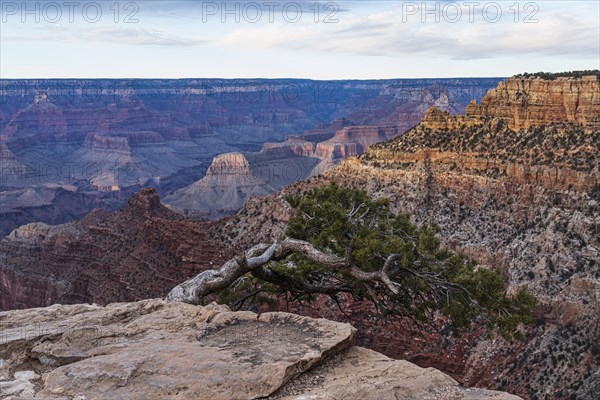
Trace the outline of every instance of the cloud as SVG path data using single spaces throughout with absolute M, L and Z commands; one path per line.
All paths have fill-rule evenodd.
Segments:
M 121 25 L 109 26 L 98 26 L 92 25 L 67 27 L 59 25 L 42 25 L 33 30 L 29 30 L 24 33 L 15 32 L 4 36 L 2 40 L 11 41 L 58 42 L 64 43 L 83 42 L 101 42 L 124 45 L 141 46 L 195 46 L 204 44 L 206 41 L 194 38 L 190 38 L 172 35 L 160 30 L 149 30 L 137 25 L 133 26 L 125 26 Z
M 421 11 L 407 16 L 399 2 L 377 2 L 371 7 L 362 2 L 344 2 L 344 7 L 337 16 L 339 23 L 324 23 L 322 13 L 317 24 L 314 20 L 310 3 L 297 1 L 307 13 L 298 23 L 288 23 L 279 16 L 274 23 L 265 22 L 257 23 L 221 23 L 218 16 L 209 23 L 202 23 L 201 7 L 198 3 L 182 0 L 138 1 L 140 8 L 140 24 L 92 24 L 66 25 L 41 24 L 27 27 L 4 26 L 3 41 L 42 41 L 56 44 L 78 42 L 101 42 L 126 46 L 181 46 L 241 50 L 266 49 L 285 50 L 345 55 L 400 57 L 413 56 L 459 60 L 475 60 L 501 56 L 532 57 L 537 55 L 558 56 L 572 56 L 587 59 L 598 56 L 600 49 L 598 6 L 587 3 L 548 2 L 540 3 L 540 9 L 535 16 L 539 23 L 523 23 L 529 12 L 522 11 L 518 16 L 519 22 L 515 24 L 513 11 L 508 9 L 513 3 L 503 3 L 503 17 L 496 23 L 488 22 L 482 15 L 484 9 L 481 5 L 474 10 L 475 22 L 470 23 L 468 9 L 464 8 L 461 19 L 456 23 L 446 22 L 454 16 L 439 17 L 440 23 L 433 22 L 433 15 L 427 15 L 428 20 L 423 24 Z M 243 0 L 239 5 L 253 3 Z M 280 1 L 280 9 L 287 1 Z
M 267 19 L 268 12 L 272 11 L 279 14 L 289 5 L 300 8 L 302 12 L 308 15 L 314 13 L 317 6 L 322 13 L 333 10 L 329 7 L 334 6 L 336 13 L 343 13 L 348 12 L 354 7 L 360 5 L 360 1 L 312 1 L 300 0 L 296 1 L 282 0 L 278 1 L 266 0 L 215 0 L 211 1 L 169 0 L 137 0 L 141 12 L 165 17 L 189 19 L 198 19 L 206 9 L 216 7 L 216 15 L 218 17 L 227 10 L 241 10 L 247 7 L 258 7 Z
M 119 28 L 99 27 L 91 30 L 87 29 L 84 34 L 87 40 L 92 40 L 104 42 L 121 43 L 126 43 L 131 45 L 144 46 L 196 46 L 205 43 L 205 41 L 192 38 L 181 37 L 169 34 L 162 31 L 148 30 L 141 27 L 127 28 Z
M 458 23 L 448 23 L 441 18 L 439 23 L 433 22 L 433 16 L 429 16 L 429 22 L 423 23 L 419 14 L 403 21 L 402 11 L 398 8 L 368 15 L 345 15 L 339 24 L 311 24 L 305 21 L 295 24 L 280 24 L 257 27 L 245 26 L 235 29 L 216 41 L 213 45 L 240 48 L 281 48 L 363 56 L 383 56 L 402 57 L 408 55 L 416 55 L 435 58 L 443 57 L 460 60 L 489 58 L 501 55 L 528 56 L 536 55 L 596 57 L 600 50 L 599 25 L 594 12 L 586 13 L 580 9 L 542 10 L 536 15 L 539 23 L 523 23 L 525 15 L 519 15 L 520 23 L 515 23 L 510 10 L 505 9 L 502 18 L 496 23 L 487 22 L 481 15 L 482 8 L 475 9 L 475 22 L 470 24 L 466 10 Z

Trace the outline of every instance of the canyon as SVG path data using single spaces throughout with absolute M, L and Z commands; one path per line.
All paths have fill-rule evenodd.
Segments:
M 266 140 L 258 148 L 228 150 L 210 157 L 202 176 L 165 183 L 174 189 L 166 193 L 159 185 L 139 191 L 119 212 L 97 209 L 75 222 L 52 226 L 37 222 L 16 229 L 0 242 L 0 310 L 41 307 L 57 303 L 110 303 L 164 296 L 173 285 L 223 262 L 253 244 L 280 237 L 294 211 L 285 199 L 288 194 L 302 194 L 310 189 L 331 182 L 362 187 L 375 197 L 388 197 L 395 209 L 408 212 L 417 224 L 437 224 L 441 242 L 487 268 L 500 268 L 512 292 L 525 284 L 539 300 L 532 326 L 523 327 L 523 339 L 510 341 L 486 335 L 485 327 L 475 326 L 456 339 L 425 330 L 406 320 L 380 321 L 369 304 L 348 300 L 344 314 L 330 301 L 318 299 L 315 308 L 292 304 L 287 310 L 304 315 L 349 323 L 356 327 L 356 344 L 425 367 L 436 367 L 464 385 L 506 391 L 528 399 L 593 399 L 600 390 L 600 182 L 599 75 L 577 78 L 514 77 L 502 82 L 479 100 L 461 91 L 464 112 L 452 105 L 452 97 L 439 92 L 418 96 L 419 90 L 394 83 L 379 92 L 391 102 L 377 98 L 364 101 L 363 108 L 294 134 Z M 285 174 L 272 173 L 260 166 L 277 159 L 301 160 L 307 179 L 296 183 Z M 85 141 L 99 151 L 108 148 L 126 153 L 135 147 L 131 141 Z M 8 146 L 0 153 L 7 164 L 21 161 L 18 146 Z M 224 196 L 233 207 L 206 214 Z M 48 125 L 54 141 L 66 135 L 59 124 Z M 215 221 L 188 220 L 185 215 L 211 219 L 234 214 Z M 402 111 L 400 103 L 410 105 L 411 113 Z M 198 207 L 188 207 L 192 200 L 200 202 Z M 257 198 L 245 193 L 266 194 Z M 408 100 L 419 97 L 419 104 Z
M 426 109 L 435 104 L 452 113 L 462 112 L 472 98 L 479 99 L 499 82 L 499 78 L 485 79 L 444 79 L 345 81 L 316 81 L 292 79 L 264 80 L 259 79 L 101 80 L 0 80 L 0 237 L 4 237 L 17 227 L 32 222 L 56 224 L 72 221 L 97 208 L 116 211 L 134 194 L 143 188 L 156 188 L 162 197 L 172 199 L 172 205 L 186 215 L 215 219 L 234 212 L 249 198 L 266 190 L 271 193 L 294 181 L 301 180 L 330 168 L 347 154 L 365 151 L 365 145 L 383 139 L 376 135 L 361 140 L 359 130 L 353 137 L 336 139 L 336 145 L 324 145 L 317 151 L 318 144 L 333 138 L 345 126 L 396 125 L 398 134 L 418 123 Z M 210 176 L 201 183 L 214 158 L 224 153 L 244 153 L 256 178 L 256 186 L 241 182 L 236 188 L 235 203 L 227 204 L 214 198 L 219 186 L 210 187 Z M 346 142 L 350 150 L 333 150 Z M 205 199 L 191 203 L 192 194 Z

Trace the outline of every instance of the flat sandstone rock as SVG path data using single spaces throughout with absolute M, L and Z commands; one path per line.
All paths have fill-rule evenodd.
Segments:
M 59 305 L 43 308 L 13 311 L 0 313 L 0 398 L 61 400 L 130 399 L 203 399 L 218 400 L 255 399 L 281 395 L 301 375 L 327 359 L 319 368 L 329 367 L 320 385 L 303 386 L 304 394 L 286 399 L 472 399 L 513 400 L 517 397 L 492 392 L 460 388 L 454 380 L 435 369 L 423 369 L 404 361 L 395 361 L 369 350 L 350 347 L 355 333 L 353 326 L 322 319 L 315 319 L 284 313 L 231 312 L 227 307 L 214 304 L 203 307 L 154 299 L 130 303 L 117 303 L 102 307 L 94 305 Z M 436 392 L 455 397 L 435 397 Z
M 518 400 L 522 398 L 507 393 L 480 389 L 462 387 L 452 378 L 433 368 L 421 368 L 407 361 L 391 359 L 374 351 L 358 347 L 353 347 L 342 355 L 341 359 L 333 365 L 326 365 L 308 373 L 320 377 L 305 387 L 301 387 L 296 390 L 287 387 L 282 391 L 291 391 L 296 394 L 272 397 L 279 400 L 382 400 L 386 399 L 395 400 Z

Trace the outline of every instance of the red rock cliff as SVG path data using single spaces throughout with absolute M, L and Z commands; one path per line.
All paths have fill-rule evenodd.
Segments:
M 515 130 L 546 125 L 559 122 L 572 122 L 587 126 L 593 129 L 600 129 L 600 76 L 586 76 L 579 78 L 571 78 L 563 77 L 552 80 L 517 78 L 511 78 L 489 91 L 478 106 L 474 101 L 467 107 L 466 114 L 470 116 L 486 116 L 500 118 L 506 120 L 510 128 Z
M 326 141 L 317 144 L 316 153 L 318 157 L 330 157 L 335 159 L 342 158 L 342 159 L 363 154 L 372 145 L 397 136 L 403 132 L 396 126 L 358 126 L 356 127 L 346 127 L 336 133 L 334 137 Z

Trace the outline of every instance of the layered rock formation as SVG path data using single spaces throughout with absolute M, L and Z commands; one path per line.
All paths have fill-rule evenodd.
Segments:
M 225 178 L 231 176 L 250 176 L 251 174 L 248 161 L 242 153 L 228 153 L 219 156 L 214 159 L 206 174 L 208 176 L 221 177 Z
M 26 142 L 27 140 L 48 142 L 55 141 L 64 141 L 69 139 L 68 134 L 68 123 L 61 109 L 53 103 L 46 93 L 42 92 L 34 94 L 33 103 L 16 113 L 3 128 L 1 132 L 3 137 L 7 140 L 13 142 Z
M 311 133 L 301 136 L 293 136 L 282 142 L 264 144 L 259 153 L 231 153 L 220 155 L 214 159 L 204 178 L 185 188 L 179 190 L 164 199 L 165 203 L 180 210 L 186 215 L 198 218 L 217 219 L 231 214 L 238 210 L 251 198 L 272 193 L 294 182 L 318 175 L 332 168 L 346 158 L 363 154 L 370 145 L 398 136 L 400 132 L 396 125 L 389 126 L 356 126 L 344 128 L 334 134 L 332 138 L 316 143 L 304 139 L 314 139 L 323 137 L 321 133 Z M 332 126 L 347 125 L 343 121 Z
M 479 98 L 500 79 L 349 81 L 318 82 L 307 80 L 213 80 L 209 79 L 169 80 L 3 80 L 0 87 L 0 145 L 12 153 L 10 164 L 0 159 L 3 176 L 9 177 L 0 180 L 0 192 L 3 197 L 0 207 L 0 238 L 19 226 L 31 222 L 60 223 L 79 218 L 96 206 L 115 209 L 123 205 L 128 197 L 143 187 L 156 187 L 163 196 L 190 185 L 202 178 L 214 157 L 227 152 L 256 152 L 266 143 L 284 141 L 288 135 L 302 136 L 306 131 L 306 140 L 316 146 L 316 142 L 330 139 L 336 131 L 350 125 L 384 124 L 391 118 L 396 125 L 408 127 L 415 123 L 429 106 L 437 104 L 450 111 L 462 112 L 472 98 Z M 250 167 L 274 172 L 253 172 L 274 189 L 311 175 L 316 164 L 309 144 L 289 145 L 292 154 L 278 154 L 274 163 L 267 164 L 266 155 L 258 156 L 259 164 Z M 103 196 L 117 190 L 123 192 L 122 196 Z M 285 171 L 284 164 L 292 165 L 295 172 Z M 330 164 L 324 163 L 316 172 L 325 170 Z M 64 212 L 68 202 L 73 212 Z M 291 178 L 274 176 L 282 173 Z
M 249 162 L 242 153 L 227 153 L 215 157 L 204 178 L 187 187 L 181 189 L 165 198 L 165 203 L 186 212 L 192 211 L 194 216 L 213 219 L 230 214 L 242 207 L 248 198 L 269 194 L 276 190 L 251 172 Z
M 582 125 L 591 130 L 600 130 L 600 75 L 577 78 L 560 77 L 553 80 L 538 78 L 526 78 L 514 77 L 502 83 L 488 93 L 479 105 L 474 102 L 467 107 L 466 114 L 472 116 L 500 118 L 506 120 L 510 128 L 516 130 L 564 122 L 570 122 Z
M 431 107 L 425 114 L 419 125 L 432 130 L 455 130 L 469 128 L 483 124 L 482 119 L 475 116 L 461 115 L 450 115 L 447 111 L 443 111 L 435 107 Z M 472 107 L 476 104 L 472 102 L 468 107 Z
M 135 303 L 116 303 L 103 308 L 93 305 L 55 306 L 47 308 L 0 313 L 0 397 L 12 399 L 38 398 L 49 399 L 189 399 L 234 400 L 266 398 L 271 399 L 322 399 L 377 400 L 385 398 L 406 399 L 465 399 L 516 400 L 520 398 L 505 393 L 460 387 L 453 379 L 434 369 L 423 369 L 403 361 L 394 361 L 372 351 L 351 346 L 355 331 L 350 325 L 321 319 L 316 320 L 291 314 L 273 313 L 230 312 L 227 307 L 214 304 L 204 307 L 178 303 L 167 304 L 160 300 L 147 300 Z M 316 371 L 305 373 L 326 360 Z
M 115 213 L 97 209 L 76 222 L 54 226 L 37 223 L 24 226 L 14 231 L 0 242 L 0 310 L 45 306 L 58 302 L 65 303 L 98 302 L 104 304 L 114 301 L 129 301 L 152 296 L 163 296 L 172 286 L 221 261 L 226 255 L 222 246 L 206 234 L 211 224 L 182 220 L 181 216 L 161 206 L 157 191 L 146 189 L 130 199 L 126 207 Z
M 354 123 L 346 118 L 341 118 L 331 122 L 327 124 L 322 124 L 316 128 L 305 131 L 303 134 L 294 135 L 290 135 L 287 139 L 296 140 L 301 140 L 310 142 L 315 143 L 327 140 L 331 138 L 335 133 L 344 128 L 350 126 L 354 126 Z
M 261 151 L 263 153 L 267 153 L 271 154 L 282 151 L 288 151 L 292 154 L 298 156 L 305 156 L 309 157 L 314 155 L 315 151 L 315 147 L 314 143 L 300 138 L 289 137 L 286 141 L 278 143 L 266 143 L 262 146 Z
M 272 187 L 280 189 L 296 181 L 319 175 L 335 166 L 344 159 L 365 153 L 369 146 L 396 137 L 404 131 L 396 125 L 355 126 L 348 120 L 343 119 L 322 128 L 313 130 L 301 135 L 290 136 L 286 141 L 277 143 L 265 143 L 259 153 L 252 156 L 253 160 L 262 165 L 256 169 L 264 171 L 269 169 L 269 178 L 279 175 L 280 181 L 271 183 Z M 333 132 L 331 130 L 342 126 L 340 130 Z
M 8 185 L 20 180 L 26 171 L 24 165 L 18 161 L 16 157 L 4 143 L 0 142 L 0 185 Z
M 411 127 L 418 123 L 427 109 L 432 106 L 440 107 L 446 114 L 462 112 L 463 107 L 456 99 L 466 94 L 450 91 L 441 85 L 435 84 L 424 90 L 415 82 L 407 81 L 389 85 L 382 94 L 388 98 L 388 103 L 381 103 L 378 98 L 367 102 L 368 111 L 362 110 L 354 112 L 347 118 L 342 118 L 308 131 L 300 135 L 292 135 L 283 143 L 268 143 L 263 146 L 262 152 L 272 154 L 277 150 L 280 154 L 285 151 L 299 155 L 318 158 L 320 162 L 311 170 L 305 170 L 304 175 L 300 174 L 299 179 L 303 179 L 318 175 L 332 168 L 346 158 L 363 154 L 371 145 L 397 137 Z M 359 121 L 368 121 L 371 125 L 360 125 Z
M 405 131 L 394 125 L 392 126 L 364 126 L 348 127 L 339 131 L 329 140 L 318 143 L 316 149 L 316 155 L 322 158 L 344 159 L 365 153 L 370 146 L 377 143 L 394 138 Z
M 131 155 L 131 148 L 161 146 L 165 144 L 165 140 L 159 133 L 151 131 L 138 131 L 136 132 L 117 132 L 113 133 L 109 136 L 107 135 L 91 134 L 86 137 L 85 145 L 85 149 L 96 152 L 103 153 L 111 153 Z

